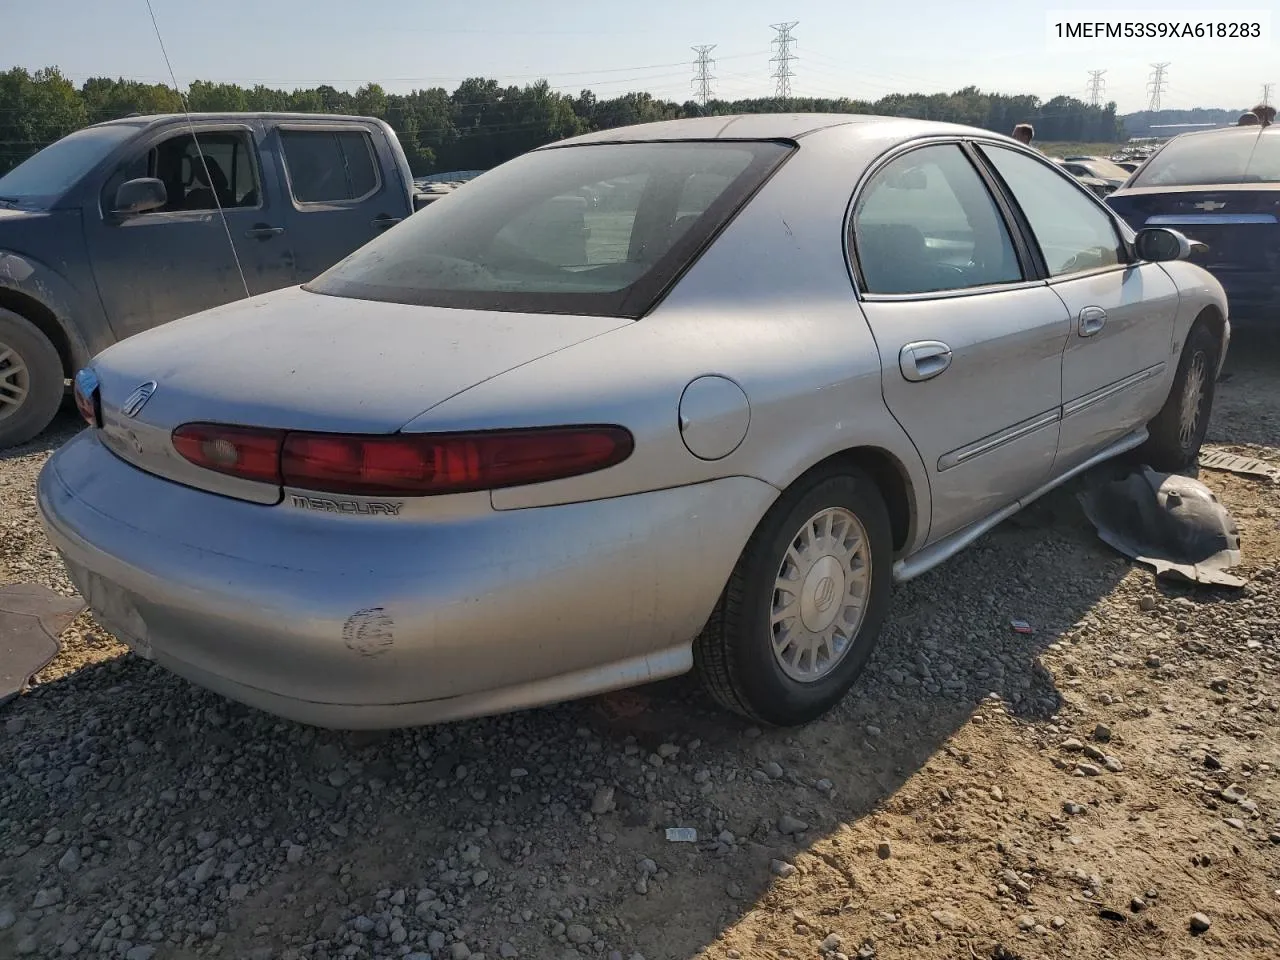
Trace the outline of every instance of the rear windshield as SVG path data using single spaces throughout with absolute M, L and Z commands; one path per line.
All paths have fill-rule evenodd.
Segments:
M 401 303 L 504 311 L 641 317 L 705 244 L 792 149 L 776 142 L 673 142 L 587 145 L 548 149 L 526 154 L 466 184 L 340 262 L 305 287 L 315 293 Z
M 1254 126 L 1208 134 L 1183 136 L 1172 141 L 1153 157 L 1131 185 L 1135 187 L 1180 186 L 1280 182 L 1280 134 Z
M 86 128 L 71 134 L 42 149 L 0 178 L 0 199 L 37 202 L 52 201 L 64 193 L 108 155 L 118 145 L 136 134 L 140 128 L 132 124 L 113 124 Z

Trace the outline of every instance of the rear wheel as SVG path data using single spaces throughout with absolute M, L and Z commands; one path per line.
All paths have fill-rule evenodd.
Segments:
M 1196 463 L 1208 427 L 1215 392 L 1217 367 L 1221 346 L 1220 341 L 1206 322 L 1197 321 L 1186 339 L 1170 393 L 1162 409 L 1148 425 L 1149 438 L 1140 451 L 1142 458 L 1154 469 L 1164 472 L 1179 472 Z
M 64 377 L 61 362 L 56 349 L 36 327 L 20 315 L 0 307 L 0 449 L 20 444 L 34 437 L 47 427 L 57 413 L 64 395 Z
M 890 599 L 892 554 L 890 521 L 883 498 L 871 478 L 857 469 L 830 469 L 803 480 L 789 490 L 764 518 L 746 546 L 707 625 L 694 647 L 695 663 L 707 689 L 722 706 L 761 722 L 782 726 L 808 723 L 828 711 L 845 695 L 865 667 L 876 642 Z

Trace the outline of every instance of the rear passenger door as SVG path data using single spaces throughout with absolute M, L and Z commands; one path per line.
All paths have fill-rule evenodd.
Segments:
M 404 217 L 403 186 L 384 178 L 373 138 L 383 136 L 376 128 L 359 124 L 326 125 L 302 123 L 277 127 L 273 138 L 281 161 L 290 203 L 290 215 L 297 282 L 306 283 Z
M 1068 471 L 1150 420 L 1165 401 L 1167 367 L 1177 359 L 1172 355 L 1173 333 L 1180 298 L 1175 284 L 1160 265 L 1133 260 L 1112 212 L 1045 162 L 1019 150 L 990 144 L 981 148 L 1021 209 L 1038 246 L 1050 288 L 1063 301 L 1071 317 L 1071 331 L 1062 359 L 1063 420 L 1056 472 Z
M 1031 273 L 1029 251 L 1021 234 L 1010 228 L 1010 213 L 969 147 L 950 141 L 913 147 L 887 160 L 870 175 L 854 202 L 852 240 L 861 305 L 880 352 L 883 394 L 888 407 L 915 444 L 929 472 L 933 510 L 929 542 L 935 542 L 1010 505 L 1048 480 L 1058 444 L 1061 355 L 1070 324 L 1062 301 Z

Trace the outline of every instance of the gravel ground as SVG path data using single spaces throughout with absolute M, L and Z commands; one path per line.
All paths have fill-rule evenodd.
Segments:
M 0 710 L 0 957 L 247 958 L 795 958 L 1280 957 L 1280 573 L 1280 490 L 1249 479 L 1205 473 L 1242 527 L 1248 588 L 1231 594 L 1158 584 L 1099 543 L 1068 492 L 1052 496 L 939 570 L 898 591 L 890 623 L 870 670 L 833 716 L 800 731 L 758 731 L 710 708 L 691 679 L 524 714 L 377 736 L 340 735 L 279 721 L 204 692 L 130 656 L 86 614 L 64 634 L 65 649 L 29 694 Z M 31 487 L 48 452 L 77 429 L 71 411 L 37 444 L 0 456 L 0 582 L 35 581 L 72 591 L 36 520 Z M 1210 439 L 1280 461 L 1280 353 L 1239 336 L 1223 385 Z M 666 827 L 694 828 L 696 842 L 667 841 Z M 1009 630 L 1014 616 L 1036 626 L 1030 637 Z

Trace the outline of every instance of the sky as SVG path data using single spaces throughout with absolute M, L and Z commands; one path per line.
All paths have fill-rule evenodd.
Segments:
M 1098 0 L 911 0 L 871 4 L 840 0 L 630 0 L 540 0 L 444 0 L 435 3 L 400 0 L 150 0 L 179 85 L 198 79 L 293 88 L 327 83 L 347 90 L 373 80 L 393 93 L 437 85 L 451 90 L 465 76 L 482 76 L 522 85 L 542 77 L 566 93 L 590 87 L 601 99 L 639 89 L 682 102 L 693 97 L 693 44 L 715 44 L 712 91 L 722 100 L 773 94 L 773 24 L 795 21 L 792 94 L 874 100 L 891 92 L 949 92 L 971 84 L 992 92 L 1088 97 L 1089 70 L 1104 70 L 1102 99 L 1115 101 L 1122 114 L 1147 107 L 1152 63 L 1168 62 L 1161 102 L 1165 108 L 1249 107 L 1261 99 L 1264 84 L 1280 82 L 1280 45 L 1273 43 L 1270 20 L 1280 27 L 1278 0 L 1229 0 L 1229 10 L 1262 23 L 1264 39 L 1245 43 L 1177 38 L 1160 42 L 1051 40 L 1051 23 L 1072 19 L 1201 20 L 1224 14 L 1222 0 L 1123 0 L 1109 8 Z M 0 0 L 0 68 L 56 66 L 78 83 L 93 75 L 171 82 L 145 0 Z M 1280 83 L 1271 100 L 1280 102 Z

